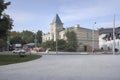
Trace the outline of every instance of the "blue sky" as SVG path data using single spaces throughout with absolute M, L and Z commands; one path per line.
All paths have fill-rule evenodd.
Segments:
M 92 29 L 94 25 L 94 22 L 96 22 L 95 29 L 102 27 L 106 28 L 109 27 L 113 27 L 113 16 L 115 13 L 116 17 L 116 26 L 120 26 L 120 0 L 5 0 L 5 2 L 10 1 L 11 1 L 11 5 L 6 9 L 5 13 L 9 14 L 14 21 L 14 26 L 12 30 L 17 31 L 28 30 L 36 32 L 37 30 L 41 30 L 46 33 L 50 31 L 50 23 L 51 23 L 53 19 L 56 14 L 56 13 L 60 15 L 59 16 L 64 24 L 65 29 L 67 27 L 73 26 L 77 24 L 79 24 L 81 27 L 88 28 Z

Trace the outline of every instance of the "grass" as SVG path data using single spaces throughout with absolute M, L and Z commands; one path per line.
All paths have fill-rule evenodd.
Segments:
M 32 60 L 37 59 L 41 57 L 41 55 L 29 55 L 22 57 L 21 57 L 17 55 L 0 55 L 0 65 L 6 65 L 16 63 L 24 62 Z

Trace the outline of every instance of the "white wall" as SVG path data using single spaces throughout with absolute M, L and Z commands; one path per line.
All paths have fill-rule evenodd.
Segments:
M 105 38 L 106 34 L 101 34 L 99 37 L 99 47 L 100 49 L 103 48 L 103 50 L 110 50 L 108 49 L 112 50 L 113 49 L 113 45 L 114 41 L 112 40 L 108 41 L 103 39 L 104 36 Z M 120 39 L 115 39 L 115 48 L 119 50 L 120 52 Z

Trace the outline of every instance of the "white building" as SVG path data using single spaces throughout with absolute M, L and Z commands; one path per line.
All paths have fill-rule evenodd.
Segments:
M 93 30 L 84 28 L 82 27 L 78 24 L 76 25 L 65 29 L 63 26 L 63 24 L 58 15 L 57 13 L 53 20 L 51 24 L 50 23 L 50 28 L 51 28 L 50 32 L 46 34 L 43 34 L 42 39 L 43 42 L 45 42 L 49 40 L 53 40 L 56 41 L 56 37 L 57 35 L 57 39 L 62 39 L 66 40 L 65 32 L 66 33 L 69 29 L 71 32 L 71 30 L 75 32 L 76 34 L 78 46 L 78 49 L 76 50 L 81 51 L 91 51 L 93 46 L 92 41 L 93 43 L 93 33 L 92 35 Z M 99 43 L 98 40 L 99 35 L 97 30 L 94 30 L 94 45 L 95 49 L 98 49 L 99 48 L 98 43 Z
M 111 50 L 112 52 L 113 46 L 113 42 L 114 44 L 113 37 L 113 28 L 105 28 L 107 29 L 101 28 L 99 31 L 99 48 L 103 50 Z M 119 27 L 115 29 L 115 49 L 116 51 L 120 51 L 120 27 Z

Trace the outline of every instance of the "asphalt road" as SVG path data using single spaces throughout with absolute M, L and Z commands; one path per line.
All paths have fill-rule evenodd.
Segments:
M 42 58 L 35 60 L 32 61 L 15 64 L 8 65 L 4 66 L 0 66 L 0 80 L 120 80 L 120 55 L 43 55 Z

